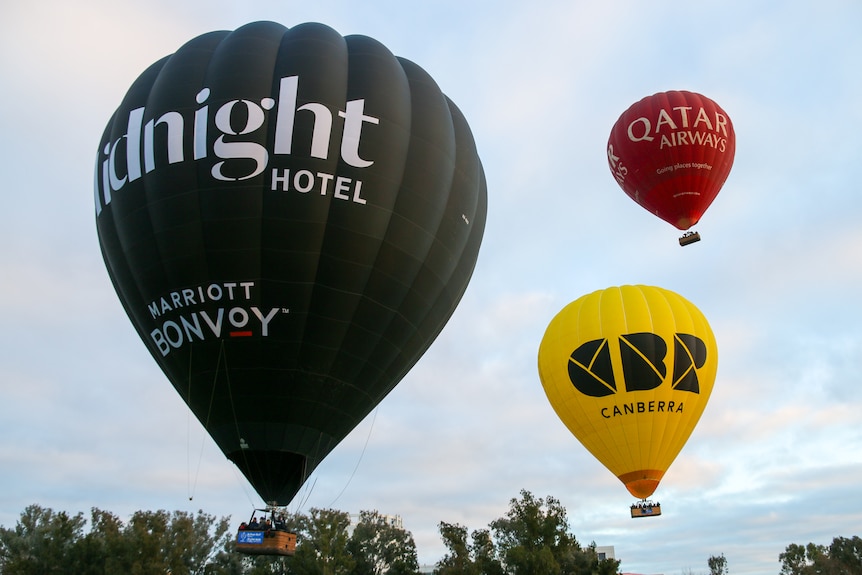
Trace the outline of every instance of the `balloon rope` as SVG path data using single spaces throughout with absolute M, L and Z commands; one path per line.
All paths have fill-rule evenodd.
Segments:
M 187 411 L 187 494 L 190 501 L 192 500 L 194 495 L 191 483 L 191 407 Z M 189 355 L 188 388 L 186 401 L 187 405 L 191 406 L 192 376 L 192 370 L 193 342 L 190 347 Z M 195 477 L 195 486 L 197 481 Z
M 237 440 L 241 441 L 242 439 L 239 426 L 232 392 L 226 355 L 224 344 L 224 340 L 221 340 L 219 358 L 219 362 L 217 363 L 216 370 L 218 373 L 218 367 L 224 357 L 224 364 L 225 378 L 227 385 L 227 389 L 230 403 L 234 422 L 236 431 Z M 247 459 L 245 464 L 248 464 Z M 240 450 L 244 453 L 243 449 Z
M 299 514 L 305 506 L 314 490 L 315 485 L 316 487 L 317 478 L 315 477 L 314 481 L 310 487 L 306 486 L 303 487 L 305 493 L 301 501 L 296 508 L 295 514 Z
M 212 385 L 211 390 L 211 395 L 208 407 L 207 415 L 205 420 L 204 425 L 205 430 L 209 431 L 209 424 L 215 396 L 215 392 L 217 384 L 218 378 L 219 365 L 221 361 L 223 350 L 223 341 L 222 344 L 222 349 L 218 358 Z
M 340 498 L 346 490 L 353 478 L 363 458 L 367 448 L 376 419 L 379 408 L 379 406 L 375 408 L 375 409 L 370 428 L 364 445 L 361 453 L 351 474 L 342 490 L 329 506 L 332 507 Z
M 219 366 L 223 360 L 225 376 L 230 404 L 235 427 L 237 440 L 242 444 L 242 439 L 235 406 L 228 369 L 226 353 L 223 339 L 221 341 L 219 356 L 219 360 L 216 367 L 216 372 L 218 373 Z M 250 470 L 251 468 L 245 453 L 245 448 L 240 447 L 240 452 L 242 455 L 246 468 Z M 259 466 L 257 469 L 259 475 L 263 475 Z
M 198 483 L 206 440 L 206 436 L 202 437 L 197 466 L 193 483 L 191 481 L 191 421 L 192 409 L 190 408 L 188 412 L 187 425 L 188 429 L 187 433 L 188 453 L 189 496 L 189 500 L 192 500 Z M 215 396 L 215 389 L 217 381 L 218 365 L 216 367 L 216 376 L 213 382 L 210 400 L 206 419 L 204 425 L 204 429 L 208 431 L 209 423 Z M 190 352 L 189 372 L 188 381 L 189 385 L 187 402 L 191 406 L 192 375 L 193 353 L 194 344 L 191 345 Z
M 248 488 L 249 483 L 247 479 L 242 476 L 237 466 L 235 464 L 230 466 L 232 468 L 234 476 L 241 489 L 242 489 L 248 500 L 251 507 L 254 509 L 256 505 L 256 502 L 252 494 Z

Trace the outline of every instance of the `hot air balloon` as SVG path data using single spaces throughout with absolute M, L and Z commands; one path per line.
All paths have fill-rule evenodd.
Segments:
M 608 163 L 613 175 L 626 194 L 645 209 L 681 230 L 688 230 L 697 223 L 718 194 L 730 173 L 735 153 L 735 134 L 729 115 L 713 101 L 703 95 L 686 91 L 668 91 L 647 97 L 634 104 L 623 113 L 612 128 L 607 149 Z M 686 245 L 700 240 L 699 233 L 691 231 L 683 235 L 679 244 Z
M 660 509 L 647 501 L 686 442 L 701 416 L 711 393 L 717 369 L 717 351 L 715 339 L 705 317 L 694 305 L 680 295 L 662 288 L 638 285 L 606 288 L 581 297 L 564 307 L 549 324 L 538 351 L 538 372 L 548 399 L 558 416 L 575 437 L 624 484 L 631 494 L 646 503 L 633 506 L 632 517 L 659 513 Z
M 141 73 L 106 126 L 98 149 L 94 190 L 98 238 L 109 275 L 132 324 L 166 376 L 219 447 L 240 470 L 267 504 L 287 505 L 319 463 L 403 378 L 445 326 L 467 288 L 476 262 L 486 220 L 487 198 L 484 172 L 466 119 L 425 71 L 367 36 L 343 36 L 323 24 L 307 23 L 288 28 L 274 22 L 255 22 L 233 30 L 199 35 Z

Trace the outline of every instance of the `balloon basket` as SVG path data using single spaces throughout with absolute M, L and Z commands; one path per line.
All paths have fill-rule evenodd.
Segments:
M 649 517 L 657 516 L 661 515 L 661 507 L 660 503 L 655 503 L 648 501 L 642 501 L 631 505 L 630 509 L 632 518 Z
M 700 241 L 701 239 L 699 233 L 695 231 L 691 232 L 688 232 L 679 238 L 679 245 L 684 246 Z
M 265 555 L 292 556 L 295 554 L 296 542 L 296 534 L 285 531 L 279 531 L 275 530 L 265 531 L 239 530 L 237 538 L 236 550 L 240 553 L 250 555 Z
M 255 509 L 248 523 L 244 523 L 237 532 L 236 543 L 236 550 L 240 553 L 250 555 L 293 556 L 295 552 L 297 537 L 295 533 L 288 531 L 282 517 L 276 515 L 277 507 L 271 505 L 264 509 Z M 262 512 L 260 525 L 255 523 L 257 512 Z M 267 514 L 272 518 L 263 523 Z

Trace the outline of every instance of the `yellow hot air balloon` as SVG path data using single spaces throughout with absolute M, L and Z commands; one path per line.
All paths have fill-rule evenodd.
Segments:
M 581 443 L 624 484 L 633 496 L 645 500 L 650 497 L 689 437 L 701 416 L 711 393 L 717 370 L 717 348 L 713 333 L 704 316 L 694 305 L 680 295 L 662 288 L 638 285 L 613 287 L 583 296 L 563 308 L 550 323 L 539 347 L 538 362 L 539 375 L 550 403 L 562 421 Z

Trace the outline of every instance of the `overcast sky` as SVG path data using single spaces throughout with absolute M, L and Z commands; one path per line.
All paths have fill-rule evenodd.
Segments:
M 3 214 L 0 241 L 0 525 L 12 527 L 29 503 L 75 513 L 97 507 L 126 518 L 136 510 L 177 509 L 245 519 L 260 500 L 187 411 L 134 332 L 110 284 L 96 241 L 92 175 L 100 134 L 131 82 L 150 64 L 201 33 L 268 19 L 290 26 L 309 21 L 323 22 L 343 34 L 367 34 L 426 69 L 469 120 L 487 174 L 489 203 L 486 233 L 472 281 L 453 318 L 423 358 L 383 403 L 322 463 L 293 507 L 397 513 L 415 538 L 421 563 L 434 563 L 446 552 L 436 527 L 441 520 L 479 530 L 504 514 L 522 489 L 561 500 L 579 542 L 614 546 L 623 571 L 651 574 L 704 573 L 711 555 L 725 554 L 731 574 L 777 574 L 779 554 L 791 543 L 829 544 L 835 536 L 861 535 L 862 517 L 862 225 L 862 140 L 862 5 L 857 1 L 515 1 L 191 0 L 5 1 L 0 8 L 0 161 Z M 547 324 L 565 304 L 595 289 L 635 283 L 665 286 L 692 301 L 710 319 L 721 357 L 713 395 L 698 426 L 655 494 L 665 511 L 659 519 L 631 520 L 627 490 L 570 435 L 548 404 L 538 377 L 535 354 Z M 711 96 L 730 115 L 737 134 L 736 163 L 722 192 L 697 227 L 704 241 L 681 249 L 677 230 L 636 205 L 619 189 L 606 164 L 605 147 L 612 124 L 629 105 L 647 95 L 676 88 Z

